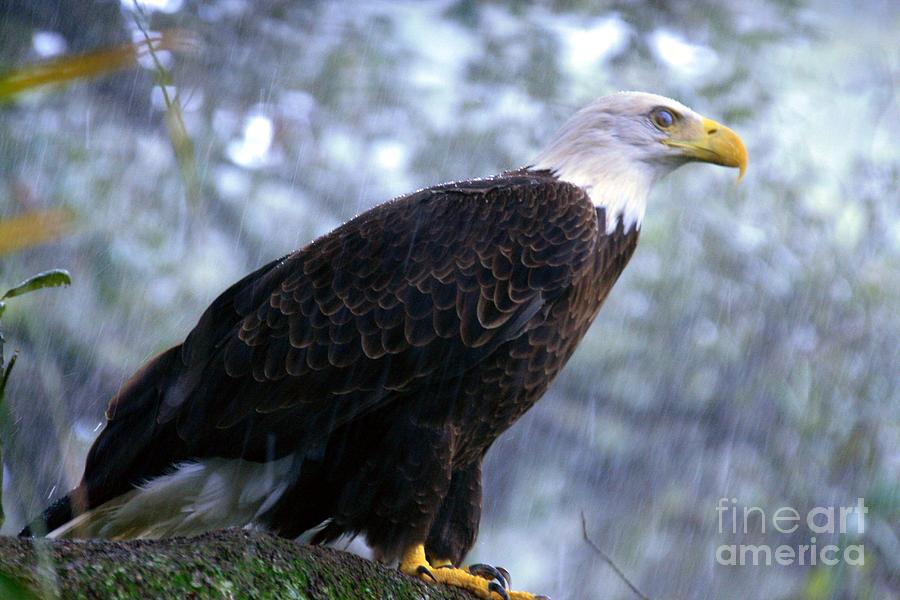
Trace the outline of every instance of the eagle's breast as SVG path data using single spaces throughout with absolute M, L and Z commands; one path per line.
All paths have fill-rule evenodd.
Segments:
M 607 232 L 601 225 L 607 222 L 604 207 L 597 207 L 596 212 L 598 227 L 591 241 L 593 245 L 588 265 L 563 293 L 549 303 L 544 310 L 534 316 L 521 337 L 511 341 L 468 378 L 463 387 L 462 406 L 466 407 L 461 417 L 465 427 L 461 427 L 456 460 L 462 463 L 478 460 L 494 440 L 536 403 L 565 365 L 584 336 L 616 281 L 623 271 L 636 248 L 640 232 L 640 227 L 626 225 L 624 218 L 618 217 L 616 226 Z

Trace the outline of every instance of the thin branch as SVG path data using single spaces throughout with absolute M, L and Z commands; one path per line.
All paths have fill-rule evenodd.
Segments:
M 642 600 L 652 600 L 638 589 L 628 578 L 623 572 L 603 550 L 594 542 L 590 538 L 588 534 L 585 515 L 582 510 L 581 516 L 583 535 L 585 541 L 613 570 L 620 579 Z
M 193 143 L 188 133 L 183 117 L 183 110 L 179 92 L 176 87 L 174 96 L 170 95 L 167 84 L 172 83 L 172 76 L 162 63 L 155 50 L 147 24 L 149 20 L 143 8 L 137 0 L 133 0 L 135 13 L 134 22 L 143 36 L 155 70 L 157 84 L 161 92 L 166 109 L 166 121 L 169 131 L 169 136 L 182 177 L 185 184 L 185 194 L 190 208 L 196 208 L 199 204 L 201 194 Z

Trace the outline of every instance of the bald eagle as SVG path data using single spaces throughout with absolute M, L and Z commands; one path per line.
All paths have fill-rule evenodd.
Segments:
M 105 427 L 89 451 L 81 484 L 43 513 L 22 534 L 118 538 L 190 535 L 221 527 L 254 526 L 291 538 L 315 529 L 314 544 L 361 533 L 381 560 L 396 561 L 407 574 L 462 587 L 484 598 L 534 599 L 530 593 L 509 591 L 505 574 L 491 567 L 457 568 L 477 538 L 482 496 L 481 463 L 492 442 L 539 399 L 573 353 L 636 248 L 650 188 L 661 176 L 692 160 L 745 169 L 747 156 L 736 133 L 671 99 L 647 93 L 625 92 L 602 97 L 575 114 L 529 166 L 490 177 L 433 186 L 376 206 L 301 249 L 268 264 L 235 283 L 213 302 L 184 341 L 149 361 L 111 398 Z

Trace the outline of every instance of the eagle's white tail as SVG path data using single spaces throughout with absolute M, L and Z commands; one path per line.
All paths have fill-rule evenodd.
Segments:
M 77 517 L 48 533 L 48 538 L 74 538 L 91 537 L 113 539 L 152 538 L 198 535 L 213 529 L 254 525 L 257 519 L 275 504 L 290 484 L 289 474 L 294 457 L 288 456 L 275 461 L 260 463 L 235 459 L 212 459 L 182 463 L 170 474 L 153 479 L 141 486 Z

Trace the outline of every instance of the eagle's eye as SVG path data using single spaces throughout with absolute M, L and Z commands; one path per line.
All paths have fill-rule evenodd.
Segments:
M 665 130 L 674 125 L 676 118 L 675 114 L 670 110 L 666 108 L 655 108 L 651 113 L 651 117 L 655 125 L 661 129 Z

